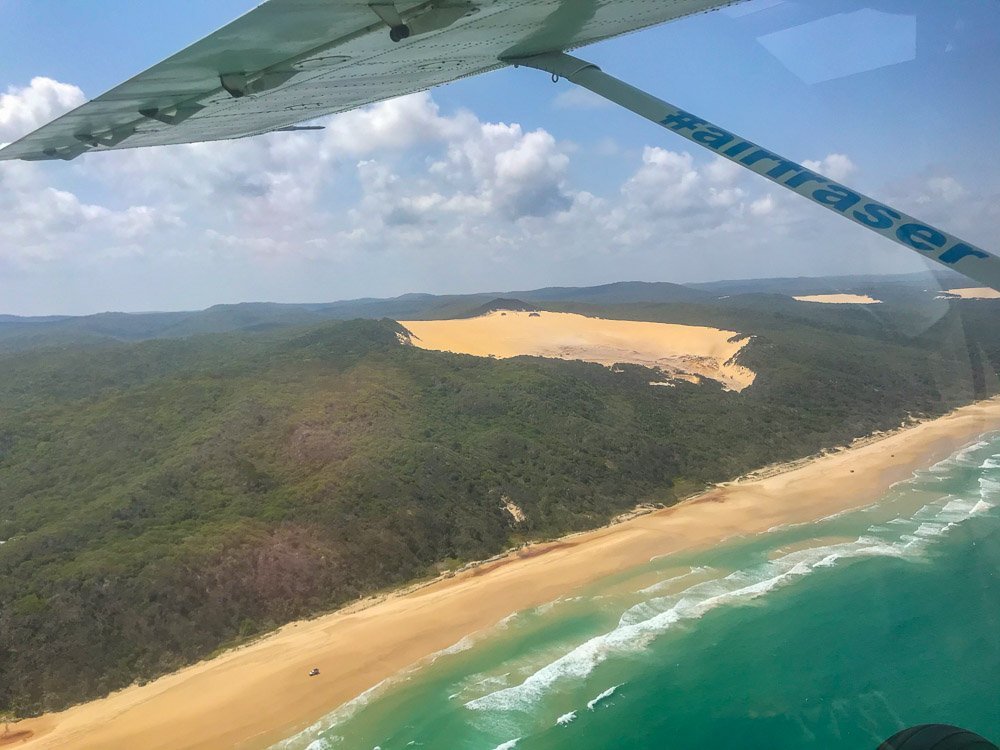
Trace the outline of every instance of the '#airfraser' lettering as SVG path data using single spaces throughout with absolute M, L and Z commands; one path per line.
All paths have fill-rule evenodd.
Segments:
M 966 257 L 987 258 L 988 254 L 959 241 L 943 252 L 939 252 L 953 239 L 939 230 L 921 223 L 790 161 L 743 140 L 733 134 L 681 110 L 665 117 L 660 124 L 749 168 L 753 171 L 790 188 L 802 195 L 843 214 L 854 221 L 895 239 L 907 246 L 935 257 L 944 263 L 953 264 Z

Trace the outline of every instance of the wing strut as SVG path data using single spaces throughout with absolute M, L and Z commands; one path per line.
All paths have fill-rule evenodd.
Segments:
M 563 53 L 547 53 L 530 57 L 505 59 L 509 63 L 550 72 L 555 80 L 562 77 L 650 120 L 816 203 L 1000 292 L 1000 258 L 930 225 L 823 176 L 625 83 L 603 72 L 595 65 Z

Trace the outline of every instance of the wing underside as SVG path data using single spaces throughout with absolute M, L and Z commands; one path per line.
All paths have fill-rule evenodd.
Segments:
M 0 159 L 70 159 L 87 152 L 236 138 L 263 133 L 381 100 L 426 89 L 503 66 L 505 58 L 572 49 L 674 19 L 732 4 L 734 0 L 431 0 L 417 3 L 375 0 L 268 0 L 236 21 L 93 100 L 0 150 Z M 390 41 L 386 17 L 398 17 L 414 34 L 398 42 Z

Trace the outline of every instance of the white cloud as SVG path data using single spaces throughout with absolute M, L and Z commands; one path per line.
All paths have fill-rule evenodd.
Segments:
M 556 109 L 576 109 L 589 110 L 609 108 L 614 106 L 610 101 L 584 88 L 575 85 L 559 92 L 554 98 L 552 104 Z
M 768 216 L 774 212 L 776 205 L 774 198 L 769 194 L 752 202 L 749 207 L 750 212 L 755 216 Z
M 959 183 L 957 179 L 951 176 L 944 176 L 940 177 L 933 177 L 927 180 L 927 191 L 936 199 L 942 200 L 947 203 L 953 203 L 965 197 L 968 193 L 964 186 Z
M 135 206 L 122 210 L 115 210 L 82 201 L 73 192 L 36 184 L 27 189 L 4 191 L 0 198 L 0 260 L 19 264 L 32 261 L 56 261 L 73 255 L 84 261 L 106 252 L 115 253 L 116 249 L 148 237 L 163 224 L 179 225 L 178 220 L 162 216 L 160 211 L 146 206 Z
M 993 190 L 974 189 L 964 184 L 955 176 L 939 171 L 931 170 L 897 182 L 889 187 L 883 196 L 889 203 L 923 221 L 927 221 L 969 242 L 979 245 L 992 252 L 996 250 L 996 229 L 1000 224 L 1000 196 Z
M 399 151 L 424 142 L 448 142 L 466 137 L 481 125 L 470 112 L 462 111 L 450 117 L 442 116 L 437 105 L 427 92 L 382 102 L 369 107 L 348 112 L 329 119 L 320 157 L 324 159 L 353 158 L 393 151 Z
M 716 157 L 704 170 L 707 179 L 712 183 L 725 186 L 734 185 L 745 173 L 744 168 L 730 160 L 720 157 Z
M 808 169 L 838 182 L 847 179 L 857 171 L 857 167 L 847 155 L 835 153 L 827 156 L 821 160 L 804 160 L 803 165 Z
M 34 77 L 26 88 L 9 87 L 5 93 L 0 94 L 0 144 L 14 141 L 58 116 L 82 104 L 85 100 L 83 93 L 78 87 L 43 77 Z
M 639 156 L 614 146 L 622 175 L 591 194 L 574 185 L 572 162 L 579 152 L 545 130 L 526 130 L 518 123 L 486 122 L 467 111 L 443 113 L 429 94 L 416 94 L 326 119 L 326 131 L 272 134 L 254 139 L 87 155 L 70 164 L 0 163 L 0 264 L 21 269 L 22 288 L 62 274 L 73 299 L 90 299 L 86 307 L 188 307 L 251 299 L 330 299 L 372 294 L 514 288 L 553 283 L 599 283 L 622 278 L 691 279 L 755 274 L 866 271 L 877 261 L 888 267 L 907 254 L 864 232 L 723 159 L 647 146 Z M 76 87 L 36 78 L 31 86 L 3 95 L 0 122 L 28 128 L 82 97 Z M 906 188 L 905 203 L 968 206 L 967 189 L 951 176 L 934 175 Z M 857 167 L 842 153 L 805 163 L 836 180 L 850 176 Z M 134 279 L 147 279 L 156 267 L 158 299 Z M 87 297 L 100 269 L 102 297 Z M 0 294 L 10 299 L 9 282 L 0 281 Z M 56 296 L 40 312 L 58 311 Z

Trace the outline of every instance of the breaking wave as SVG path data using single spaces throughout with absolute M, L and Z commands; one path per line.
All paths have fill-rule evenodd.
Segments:
M 598 704 L 612 696 L 618 688 L 622 687 L 621 683 L 605 690 L 587 703 L 587 709 L 593 711 Z
M 614 655 L 640 651 L 657 637 L 681 623 L 696 620 L 716 608 L 746 604 L 811 573 L 836 565 L 839 561 L 874 557 L 919 558 L 932 543 L 957 524 L 995 507 L 981 497 L 969 498 L 947 496 L 940 501 L 925 506 L 909 517 L 893 519 L 881 525 L 871 527 L 856 540 L 823 545 L 790 552 L 768 562 L 715 579 L 697 583 L 673 595 L 652 598 L 629 607 L 620 617 L 617 628 L 593 637 L 536 670 L 519 684 L 503 688 L 466 702 L 466 708 L 479 711 L 530 711 L 559 681 L 584 679 L 599 665 Z M 693 570 L 644 589 L 647 594 L 692 575 Z M 989 492 L 1000 494 L 1000 482 L 985 480 L 990 483 Z M 877 534 L 891 532 L 891 539 L 880 538 Z M 592 703 L 608 697 L 602 693 Z M 963 460 L 973 451 L 969 448 Z
M 639 590 L 637 593 L 648 594 L 657 592 L 670 587 L 686 579 L 709 572 L 711 568 L 707 566 L 698 566 L 690 568 L 688 572 L 659 581 L 649 586 Z
M 332 747 L 334 742 L 338 742 L 342 739 L 336 736 L 322 737 L 318 736 L 350 718 L 364 707 L 391 683 L 391 678 L 380 682 L 339 707 L 335 710 L 318 721 L 295 735 L 272 746 L 269 750 L 290 750 L 300 746 L 310 738 L 317 737 L 311 742 L 305 746 L 306 750 L 326 750 Z
M 626 603 L 611 611 L 603 632 L 577 644 L 566 645 L 565 636 L 520 653 L 501 675 L 470 674 L 447 699 L 476 712 L 532 712 L 539 709 L 539 703 L 565 681 L 587 680 L 598 666 L 616 656 L 639 652 L 672 629 L 688 626 L 715 609 L 745 606 L 799 580 L 851 560 L 867 558 L 920 559 L 952 529 L 971 518 L 993 511 L 1000 503 L 1000 455 L 995 442 L 978 441 L 927 470 L 920 471 L 895 497 L 900 503 L 883 504 L 875 519 L 870 516 L 837 524 L 837 534 L 805 542 L 816 546 L 778 552 L 774 559 L 766 559 L 754 549 L 753 563 L 741 563 L 739 569 L 705 566 L 666 570 L 659 574 L 667 577 L 628 595 Z M 346 743 L 338 727 L 410 672 L 412 667 L 362 693 L 299 734 L 273 746 L 272 750 L 332 750 Z M 497 725 L 499 717 L 480 715 L 490 726 L 491 744 L 505 736 L 522 735 L 498 744 L 494 750 L 514 750 L 526 732 L 517 716 L 506 717 Z M 520 617 L 547 618 L 553 608 L 582 597 L 571 597 L 507 616 L 491 628 L 493 632 L 533 623 Z M 464 639 L 413 666 L 422 666 L 443 656 L 474 648 L 485 632 Z M 585 703 L 591 712 L 609 699 L 622 685 L 613 685 Z M 556 717 L 556 726 L 565 727 L 578 719 L 583 707 Z M 858 509 L 832 515 L 825 520 L 832 520 Z M 839 530 L 843 525 L 852 529 L 849 537 Z M 896 508 L 906 508 L 893 517 L 889 514 Z M 912 508 L 921 501 L 927 503 L 914 512 Z M 551 723 L 554 711 L 543 718 Z

